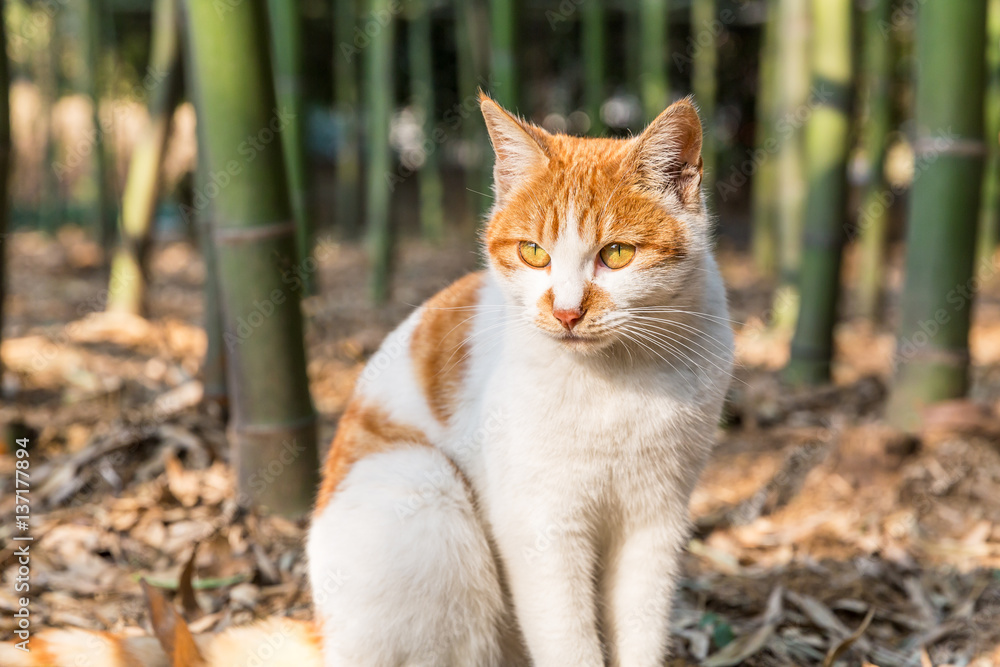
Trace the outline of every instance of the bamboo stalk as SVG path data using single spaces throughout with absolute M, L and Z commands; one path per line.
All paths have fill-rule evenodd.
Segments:
M 334 32 L 336 44 L 334 58 L 334 104 L 340 124 L 340 141 L 337 151 L 336 182 L 337 224 L 348 234 L 358 233 L 361 223 L 359 206 L 361 176 L 358 104 L 358 57 L 353 46 L 354 35 L 353 31 L 357 10 L 357 0 L 334 0 Z
M 195 61 L 190 37 L 182 32 L 184 70 L 190 73 L 185 82 L 189 99 L 195 107 L 197 120 L 196 126 L 197 160 L 194 180 L 193 209 L 181 205 L 181 212 L 188 224 L 192 223 L 196 231 L 205 271 L 203 290 L 204 326 L 207 343 L 200 370 L 203 387 L 202 403 L 224 419 L 228 419 L 229 405 L 224 337 L 225 329 L 219 272 L 218 256 L 213 237 L 213 231 L 216 227 L 213 200 L 207 196 L 217 185 L 213 184 L 208 156 L 209 146 L 208 139 L 205 135 L 204 106 L 196 86 Z M 181 4 L 182 23 L 187 24 L 187 4 Z
M 906 262 L 896 354 L 896 373 L 887 410 L 889 421 L 899 428 L 917 429 L 923 407 L 931 403 L 964 395 L 970 382 L 968 337 L 975 283 L 973 267 L 983 170 L 984 86 L 986 0 L 970 0 L 960 3 L 947 0 L 927 0 L 921 4 L 917 19 L 916 88 L 916 159 L 923 162 L 922 176 L 914 185 L 907 231 Z
M 302 95 L 302 77 L 303 67 L 301 19 L 298 0 L 268 0 L 272 57 L 274 64 L 275 85 L 277 102 L 288 118 L 282 141 L 293 216 L 296 226 L 296 246 L 300 262 L 311 256 L 312 232 L 308 209 L 307 177 L 303 128 L 304 122 Z M 312 272 L 303 272 L 304 289 L 309 295 L 314 292 Z
M 92 120 L 94 132 L 94 142 L 91 148 L 91 175 L 93 191 L 92 212 L 92 236 L 99 241 L 103 248 L 109 248 L 113 242 L 114 232 L 114 221 L 112 216 L 108 215 L 107 166 L 105 138 L 100 116 L 100 107 L 101 93 L 104 87 L 101 80 L 102 24 L 103 0 L 92 0 L 82 4 L 82 38 L 85 42 L 85 55 L 87 66 L 83 68 L 85 80 L 83 86 L 92 101 Z
M 857 288 L 858 311 L 861 316 L 871 321 L 876 321 L 880 308 L 888 229 L 888 209 L 883 202 L 886 189 L 884 166 L 887 142 L 891 121 L 891 108 L 889 82 L 892 52 L 891 38 L 883 34 L 882 27 L 890 21 L 892 6 L 891 0 L 871 0 L 865 12 L 864 33 L 865 54 L 864 61 L 866 124 L 864 135 L 864 146 L 867 159 L 867 186 L 858 221 L 859 234 L 859 276 Z
M 776 163 L 777 201 L 777 222 L 779 285 L 775 292 L 772 308 L 773 316 L 771 328 L 779 332 L 793 331 L 799 308 L 799 296 L 798 291 L 804 209 L 806 193 L 804 130 L 802 119 L 811 116 L 811 104 L 816 101 L 810 98 L 808 61 L 809 17 L 807 0 L 779 0 L 779 29 L 777 74 L 779 82 L 779 107 L 777 111 L 778 130 Z
M 810 39 L 813 89 L 825 88 L 828 93 L 823 101 L 815 107 L 807 122 L 805 134 L 808 190 L 799 287 L 800 304 L 786 377 L 794 383 L 814 385 L 829 382 L 833 352 L 833 336 L 840 290 L 840 267 L 843 248 L 852 91 L 852 0 L 811 0 L 816 29 Z
M 713 24 L 716 19 L 716 0 L 692 0 L 691 11 L 692 33 L 700 47 L 693 58 L 692 87 L 705 129 L 702 153 L 703 163 L 703 190 L 708 193 L 713 193 L 716 176 L 718 148 L 714 126 L 717 91 L 717 68 L 718 56 L 716 39 Z M 708 35 L 709 39 L 707 43 L 702 43 L 701 35 Z
M 666 55 L 669 50 L 667 31 L 669 0 L 639 0 L 640 24 L 640 97 L 646 123 L 653 120 L 668 104 L 670 91 L 666 65 Z
M 9 177 L 11 154 L 11 138 L 9 92 L 10 82 L 7 52 L 6 21 L 0 21 L 0 345 L 2 345 L 4 318 L 4 308 L 6 284 L 6 261 L 10 204 L 9 199 Z M 0 395 L 2 395 L 4 370 L 2 356 L 0 356 Z
M 392 162 L 389 140 L 389 130 L 393 101 L 393 65 L 392 60 L 395 26 L 395 20 L 390 20 L 371 39 L 371 43 L 364 52 L 364 74 L 366 102 L 368 161 L 366 180 L 366 202 L 368 241 L 371 265 L 371 297 L 377 303 L 384 303 L 388 298 L 391 280 L 394 233 L 391 217 L 391 194 L 386 185 Z M 388 13 L 391 0 L 370 0 L 371 15 L 384 15 Z
M 489 193 L 492 186 L 492 152 L 489 146 L 485 125 L 478 111 L 478 90 L 486 87 L 489 58 L 489 37 L 481 0 L 455 0 L 455 19 L 459 97 L 459 104 L 462 109 L 462 139 L 468 151 L 465 175 L 466 201 L 473 231 L 477 231 L 492 203 L 492 197 Z M 494 95 L 499 94 L 499 84 L 486 91 Z
M 772 276 L 776 274 L 778 236 L 777 223 L 778 211 L 777 162 L 771 153 L 778 140 L 776 129 L 779 87 L 777 76 L 778 62 L 778 0 L 768 0 L 759 68 L 759 85 L 756 112 L 756 148 L 761 157 L 756 163 L 756 170 L 752 185 L 753 218 L 752 239 L 752 252 L 756 266 L 763 275 Z
M 494 99 L 507 109 L 517 111 L 519 99 L 516 50 L 517 13 L 518 3 L 514 0 L 490 0 L 491 54 L 491 72 L 494 80 L 497 84 Z M 587 4 L 596 4 L 596 0 Z
M 582 54 L 584 107 L 590 120 L 590 134 L 597 136 L 603 135 L 605 129 L 600 110 L 605 97 L 605 10 L 603 0 L 587 0 L 581 8 L 581 48 Z
M 299 290 L 294 282 L 295 234 L 281 143 L 286 120 L 275 110 L 274 82 L 267 45 L 266 7 L 263 0 L 247 0 L 227 6 L 223 13 L 210 0 L 188 0 L 187 23 L 192 55 L 195 97 L 199 105 L 210 182 L 205 193 L 212 203 L 226 346 L 228 386 L 232 409 L 230 432 L 241 503 L 254 502 L 282 515 L 303 515 L 311 505 L 318 474 L 316 422 L 308 385 Z
M 154 0 L 150 68 L 153 77 L 163 77 L 150 94 L 148 124 L 133 150 L 122 198 L 119 222 L 120 243 L 112 259 L 107 311 L 144 314 L 147 285 L 147 258 L 160 188 L 162 160 L 166 147 L 173 113 L 182 96 L 183 90 L 179 52 L 178 9 L 176 0 Z
M 412 5 L 413 13 L 411 18 L 409 46 L 410 54 L 410 84 L 413 107 L 422 120 L 424 144 L 424 160 L 419 173 L 420 220 L 423 237 L 433 242 L 439 242 L 444 234 L 443 190 L 438 157 L 438 142 L 434 140 L 436 115 L 435 108 L 432 27 L 429 3 L 425 0 Z
M 985 135 L 989 153 L 984 174 L 982 202 L 980 213 L 979 236 L 977 247 L 978 264 L 991 260 L 1000 242 L 1000 0 L 989 0 L 988 9 L 988 21 L 987 56 L 988 78 L 985 107 L 986 130 Z
M 779 100 L 778 119 L 785 122 L 779 138 L 779 151 L 777 156 L 779 191 L 778 211 L 779 263 L 782 280 L 785 285 L 796 285 L 799 268 L 804 204 L 806 193 L 803 127 L 797 120 L 807 113 L 810 100 L 808 58 L 809 21 L 807 0 L 780 0 L 779 19 L 778 60 Z

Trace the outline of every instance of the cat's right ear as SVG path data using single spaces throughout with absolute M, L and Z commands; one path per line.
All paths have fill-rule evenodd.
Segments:
M 549 160 L 546 143 L 548 133 L 536 126 L 521 121 L 506 111 L 484 93 L 480 91 L 479 102 L 496 157 L 494 168 L 494 191 L 498 202 L 502 202 L 508 194 L 525 178 L 548 165 Z

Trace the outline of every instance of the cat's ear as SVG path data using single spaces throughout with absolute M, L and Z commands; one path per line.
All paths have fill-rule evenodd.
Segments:
M 664 111 L 635 139 L 636 145 L 631 156 L 645 186 L 661 192 L 674 194 L 685 208 L 697 209 L 701 207 L 702 156 L 702 127 L 698 113 L 690 98 L 685 98 L 673 104 Z
M 545 130 L 520 120 L 506 111 L 484 93 L 480 92 L 480 106 L 496 157 L 494 168 L 494 189 L 498 201 L 502 202 L 506 195 L 522 180 L 534 172 L 547 166 L 549 160 L 546 143 L 549 136 Z

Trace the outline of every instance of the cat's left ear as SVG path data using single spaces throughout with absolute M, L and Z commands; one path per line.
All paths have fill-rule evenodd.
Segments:
M 494 165 L 494 189 L 499 202 L 503 202 L 507 195 L 529 176 L 546 167 L 550 161 L 545 146 L 550 135 L 543 129 L 514 117 L 486 95 L 480 91 L 480 106 L 494 150 L 496 158 Z
M 685 98 L 673 104 L 664 111 L 635 139 L 636 144 L 632 157 L 645 185 L 664 194 L 673 193 L 685 208 L 696 209 L 701 208 L 701 186 L 703 163 L 701 155 L 702 143 L 702 127 L 698 113 L 690 98 Z

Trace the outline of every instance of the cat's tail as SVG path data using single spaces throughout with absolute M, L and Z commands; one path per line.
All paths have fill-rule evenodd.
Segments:
M 235 627 L 218 634 L 193 635 L 184 621 L 163 599 L 150 596 L 151 619 L 156 637 L 143 636 L 131 637 L 79 629 L 43 630 L 21 642 L 0 643 L 0 664 L 4 667 L 320 667 L 323 663 L 319 636 L 312 623 L 284 618 L 271 618 L 243 627 Z

